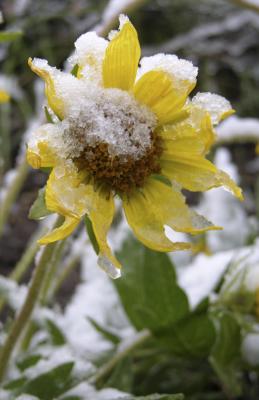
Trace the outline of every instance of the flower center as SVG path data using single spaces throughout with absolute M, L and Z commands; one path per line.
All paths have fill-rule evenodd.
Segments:
M 69 158 L 73 160 L 78 169 L 87 171 L 96 184 L 104 184 L 111 190 L 124 193 L 130 193 L 134 188 L 143 186 L 147 177 L 153 173 L 160 173 L 159 158 L 162 151 L 159 137 L 155 134 L 156 118 L 154 114 L 144 106 L 140 105 L 129 93 L 116 89 L 101 89 L 94 86 L 94 93 L 90 91 L 68 118 L 64 121 L 63 140 L 69 149 Z

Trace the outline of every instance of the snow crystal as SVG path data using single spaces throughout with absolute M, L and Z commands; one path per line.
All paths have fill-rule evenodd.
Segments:
M 161 70 L 171 75 L 174 82 L 177 87 L 177 84 L 181 85 L 185 81 L 192 82 L 190 83 L 195 83 L 198 72 L 198 68 L 194 66 L 191 62 L 183 59 L 179 59 L 176 55 L 170 55 L 161 53 L 150 57 L 144 57 L 141 61 L 141 66 L 138 72 L 138 79 L 144 74 L 152 70 Z M 176 79 L 179 82 L 175 82 Z
M 97 82 L 101 83 L 102 75 L 102 63 L 107 45 L 108 45 L 108 41 L 102 38 L 97 36 L 95 32 L 87 32 L 78 38 L 75 43 L 75 47 L 76 49 L 73 55 L 67 60 L 73 65 L 78 64 L 80 67 L 80 74 L 86 79 Z
M 79 80 L 70 73 L 63 72 L 59 70 L 55 67 L 51 67 L 45 59 L 34 58 L 32 62 L 33 66 L 38 69 L 49 75 L 54 83 L 55 91 L 56 96 L 61 100 L 64 106 L 65 113 L 69 111 L 71 105 L 76 101 L 82 96 L 83 96 L 86 90 L 83 80 Z
M 131 95 L 124 91 L 117 89 L 102 89 L 92 84 L 88 83 L 87 88 L 87 92 L 80 100 L 76 99 L 73 108 L 71 108 L 69 117 L 60 123 L 63 131 L 64 154 L 70 153 L 70 157 L 79 157 L 85 146 L 88 145 L 94 147 L 101 142 L 108 144 L 108 150 L 111 156 L 122 156 L 129 155 L 135 158 L 141 157 L 151 143 L 151 139 L 150 135 L 156 124 L 156 118 L 154 114 L 144 106 L 140 105 Z
M 193 97 L 192 102 L 195 105 L 199 106 L 210 114 L 212 122 L 215 125 L 219 123 L 225 113 L 226 114 L 231 113 L 232 108 L 231 105 L 228 100 L 227 100 L 223 97 L 219 95 L 210 93 L 211 92 L 205 92 L 203 93 L 199 92 Z

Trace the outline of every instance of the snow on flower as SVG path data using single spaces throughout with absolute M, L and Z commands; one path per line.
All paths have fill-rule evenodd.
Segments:
M 42 125 L 28 142 L 27 161 L 35 168 L 52 167 L 46 190 L 46 204 L 48 209 L 66 217 L 63 225 L 41 239 L 40 243 L 45 244 L 62 239 L 71 234 L 85 215 L 90 218 L 99 247 L 99 265 L 115 278 L 120 275 L 120 264 L 113 254 L 107 242 L 107 233 L 112 223 L 115 210 L 114 201 L 115 196 L 120 198 L 128 222 L 137 238 L 145 245 L 153 250 L 165 252 L 190 248 L 190 243 L 170 241 L 165 233 L 165 225 L 176 231 L 194 234 L 218 228 L 188 207 L 181 191 L 182 188 L 192 191 L 205 191 L 213 187 L 223 186 L 241 199 L 241 191 L 225 172 L 218 170 L 206 157 L 215 139 L 214 125 L 232 112 L 230 104 L 223 97 L 201 92 L 190 101 L 189 96 L 196 83 L 197 69 L 190 62 L 173 55 L 160 54 L 140 60 L 141 51 L 136 30 L 126 16 L 121 16 L 119 30 L 110 33 L 108 41 L 91 32 L 81 36 L 75 43 L 76 50 L 71 59 L 73 74 L 64 72 L 48 65 L 47 60 L 29 59 L 30 68 L 45 81 L 45 89 L 48 105 L 59 119 L 58 123 Z

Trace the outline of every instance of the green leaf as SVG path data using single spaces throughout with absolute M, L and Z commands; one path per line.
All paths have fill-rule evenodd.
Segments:
M 175 324 L 189 313 L 188 300 L 183 290 L 177 285 L 176 276 L 173 265 L 166 254 L 154 252 L 146 248 L 130 236 L 125 242 L 117 257 L 122 261 L 123 269 L 121 278 L 113 282 L 118 292 L 125 310 L 129 318 L 135 327 L 139 330 L 147 328 L 157 333 Z
M 241 395 L 241 387 L 239 379 L 240 352 L 242 340 L 241 329 L 234 316 L 228 312 L 219 312 L 214 315 L 215 324 L 218 328 L 218 332 L 217 339 L 210 357 L 210 362 L 227 391 L 233 396 L 237 396 Z
M 96 330 L 98 332 L 106 339 L 111 342 L 115 344 L 117 344 L 121 341 L 120 337 L 116 335 L 110 331 L 106 328 L 105 328 L 98 323 L 92 318 L 91 317 L 87 317 L 88 320 L 91 324 Z
M 38 396 L 42 400 L 48 400 L 53 399 L 61 395 L 71 388 L 72 382 L 71 374 L 74 364 L 73 362 L 68 362 L 63 364 L 62 364 L 46 373 L 42 374 L 35 378 L 27 382 L 23 387 L 20 393 L 24 393 L 33 395 Z
M 20 371 L 23 371 L 37 364 L 37 362 L 41 360 L 42 358 L 43 357 L 39 354 L 32 354 L 34 355 L 25 356 L 27 357 L 20 359 L 22 360 L 18 360 L 16 364 Z
M 23 32 L 21 31 L 3 31 L 1 32 L 0 33 L 0 42 L 6 42 L 13 41 L 19 38 L 23 35 Z
M 77 64 L 75 64 L 71 71 L 71 74 L 76 77 L 77 77 L 77 74 L 79 69 L 79 65 Z
M 8 382 L 4 385 L 4 389 L 6 390 L 10 390 L 11 391 L 19 389 L 24 386 L 24 385 L 27 381 L 28 380 L 24 377 L 20 377 L 22 378 L 15 379 Z
M 39 190 L 37 198 L 32 205 L 29 212 L 29 218 L 32 219 L 41 219 L 53 213 L 46 208 L 45 197 L 45 193 L 46 189 L 45 187 Z
M 174 353 L 179 356 L 201 358 L 208 356 L 215 342 L 215 330 L 213 322 L 206 313 L 199 314 L 193 313 L 168 330 L 168 333 L 158 338 Z
M 127 357 L 125 358 L 119 362 L 113 370 L 109 378 L 105 384 L 106 387 L 111 387 L 124 392 L 130 392 L 131 389 L 133 384 L 134 378 L 133 367 L 133 363 L 131 357 Z
M 87 217 L 89 216 L 85 216 L 85 224 L 88 235 L 94 249 L 97 255 L 99 254 L 99 246 L 94 233 L 91 220 Z
M 46 321 L 46 326 L 51 338 L 52 342 L 54 346 L 61 346 L 67 343 L 65 337 L 60 329 L 52 320 L 48 319 Z

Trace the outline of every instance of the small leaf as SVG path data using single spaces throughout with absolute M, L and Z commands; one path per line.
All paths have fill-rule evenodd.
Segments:
M 68 362 L 63 364 L 62 364 L 46 373 L 42 374 L 31 380 L 26 383 L 23 387 L 20 393 L 24 393 L 33 395 L 38 396 L 42 400 L 48 400 L 53 399 L 61 395 L 70 389 L 72 385 L 72 381 L 71 374 L 74 364 L 73 362 Z
M 88 320 L 91 324 L 96 330 L 98 332 L 106 339 L 111 342 L 115 344 L 117 344 L 121 341 L 120 337 L 116 335 L 110 331 L 106 328 L 103 327 L 91 317 L 87 317 Z
M 85 216 L 85 224 L 88 235 L 94 249 L 97 255 L 99 254 L 99 246 L 94 233 L 91 220 L 87 217 L 89 216 Z
M 155 252 L 148 249 L 130 236 L 124 243 L 122 248 L 118 253 L 118 257 L 121 261 L 123 266 L 122 275 L 120 279 L 113 281 L 126 312 L 133 325 L 139 330 L 147 328 L 156 333 L 160 332 L 175 324 L 189 313 L 189 309 L 188 300 L 183 290 L 177 284 L 174 267 L 169 258 L 166 254 Z
M 170 187 L 172 187 L 172 184 L 170 180 L 166 177 L 162 175 L 158 174 L 152 174 L 152 177 L 157 180 L 161 182 Z
M 45 197 L 45 193 L 46 189 L 45 187 L 41 189 L 40 189 L 38 193 L 38 195 L 36 199 L 32 205 L 29 212 L 29 218 L 32 219 L 41 219 L 53 213 L 46 208 Z
M 3 31 L 1 32 L 0 33 L 0 42 L 6 42 L 13 41 L 19 38 L 23 35 L 23 32 L 21 31 Z
M 37 362 L 41 360 L 42 358 L 43 357 L 39 354 L 34 354 L 29 356 L 28 356 L 18 361 L 17 362 L 16 364 L 20 371 L 23 371 L 37 364 Z
M 28 380 L 24 377 L 20 377 L 22 378 L 15 379 L 8 382 L 4 385 L 4 389 L 7 390 L 15 390 L 19 389 L 24 386 L 24 385 L 27 381 Z
M 79 65 L 77 64 L 75 64 L 71 71 L 71 74 L 76 77 L 77 77 L 78 72 L 79 68 Z
M 46 321 L 46 326 L 49 333 L 51 337 L 52 342 L 54 346 L 61 346 L 67 343 L 65 337 L 60 329 L 52 320 L 48 319 Z

